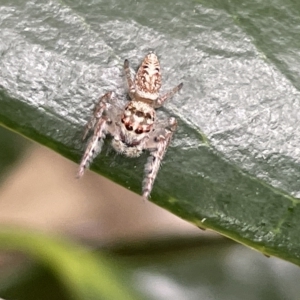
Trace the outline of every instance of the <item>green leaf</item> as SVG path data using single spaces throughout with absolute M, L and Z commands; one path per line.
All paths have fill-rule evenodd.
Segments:
M 132 290 L 126 284 L 125 276 L 117 265 L 110 261 L 103 255 L 98 255 L 91 253 L 77 245 L 58 238 L 50 238 L 38 233 L 16 229 L 8 228 L 0 230 L 0 250 L 18 250 L 29 255 L 42 264 L 50 268 L 53 273 L 60 277 L 61 282 L 63 282 L 73 299 L 87 299 L 91 300 L 95 299 L 137 299 Z
M 30 1 L 7 1 L 0 9 L 0 123 L 78 162 L 84 150 L 81 138 L 84 124 L 89 117 L 94 103 L 105 92 L 115 89 L 121 102 L 126 100 L 122 64 L 125 58 L 130 59 L 132 66 L 137 67 L 146 52 L 154 49 L 161 59 L 164 91 L 183 81 L 184 86 L 181 94 L 170 101 L 160 113 L 160 117 L 175 115 L 179 121 L 179 127 L 156 180 L 151 200 L 198 226 L 209 228 L 269 255 L 274 255 L 300 265 L 299 152 L 300 139 L 299 122 L 299 47 L 298 30 L 300 23 L 300 5 L 291 1 L 276 0 L 271 2 L 251 1 L 145 1 Z M 114 154 L 108 142 L 92 166 L 93 170 L 140 194 L 146 154 L 134 160 Z
M 225 239 L 207 237 L 202 235 L 195 238 L 190 236 L 161 238 L 155 237 L 155 240 L 126 241 L 106 244 L 101 243 L 100 249 L 102 254 L 104 253 L 119 266 L 126 269 L 126 278 L 127 286 L 132 286 L 139 291 L 144 298 L 149 300 L 170 299 L 183 299 L 187 300 L 202 299 L 220 299 L 225 300 L 240 299 L 255 300 L 259 299 L 272 300 L 290 299 L 295 300 L 299 298 L 300 287 L 298 283 L 300 274 L 300 267 L 275 258 L 267 259 L 259 253 Z M 52 274 L 40 265 L 26 263 L 22 268 L 14 268 L 10 275 L 1 270 L 0 283 L 0 294 L 4 299 L 43 300 L 69 299 L 62 286 Z

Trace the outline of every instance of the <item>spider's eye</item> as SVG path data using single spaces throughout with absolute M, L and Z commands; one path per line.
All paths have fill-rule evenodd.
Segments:
M 155 68 L 155 69 L 158 73 L 160 70 L 159 68 Z
M 137 111 L 136 114 L 137 117 L 143 117 L 144 115 L 144 113 L 140 111 Z
M 149 114 L 151 113 L 147 113 L 145 117 L 147 119 L 152 119 L 151 115 Z
M 143 133 L 143 129 L 139 127 L 135 130 L 136 135 L 137 134 L 139 134 Z
M 126 125 L 126 129 L 129 131 L 132 131 L 133 129 L 134 128 L 130 125 Z

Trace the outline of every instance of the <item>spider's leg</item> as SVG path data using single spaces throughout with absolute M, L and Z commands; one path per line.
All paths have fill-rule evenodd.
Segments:
M 150 136 L 148 143 L 147 142 L 146 147 L 150 152 L 150 156 L 145 167 L 145 177 L 143 181 L 143 197 L 145 200 L 149 197 L 162 160 L 166 152 L 173 135 L 176 130 L 177 126 L 177 120 L 172 116 L 168 121 L 168 126 L 164 128 L 154 135 Z
M 78 171 L 77 177 L 80 178 L 84 173 L 85 169 L 86 169 L 97 154 L 100 153 L 102 147 L 103 141 L 105 137 L 108 132 L 108 128 L 109 124 L 111 121 L 105 117 L 101 117 L 95 124 L 94 133 L 86 149 L 81 161 Z
M 88 134 L 90 130 L 94 128 L 97 121 L 99 119 L 102 117 L 104 111 L 108 109 L 108 106 L 110 106 L 109 102 L 110 102 L 112 98 L 113 92 L 108 92 L 102 96 L 98 101 L 98 102 L 95 106 L 92 117 L 90 119 L 87 123 L 85 127 L 85 128 L 82 140 L 83 139 L 84 141 L 85 139 Z
M 129 89 L 129 94 L 132 95 L 135 93 L 135 84 L 133 80 L 132 79 L 132 78 L 129 66 L 129 61 L 126 59 L 125 58 L 124 64 L 124 68 L 125 74 Z
M 165 103 L 165 101 L 174 96 L 174 94 L 175 94 L 182 88 L 183 84 L 184 83 L 180 83 L 179 85 L 175 87 L 171 90 L 165 94 L 159 97 L 155 102 L 155 103 L 154 107 L 157 108 L 161 106 Z

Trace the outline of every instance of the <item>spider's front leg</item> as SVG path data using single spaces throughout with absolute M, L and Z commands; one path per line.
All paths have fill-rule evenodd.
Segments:
M 98 102 L 95 106 L 92 117 L 90 119 L 87 123 L 85 127 L 85 128 L 82 140 L 83 139 L 84 141 L 90 130 L 94 128 L 96 123 L 98 119 L 102 117 L 104 111 L 108 109 L 110 105 L 109 101 L 110 102 L 112 98 L 113 92 L 110 91 L 103 95 L 98 101 Z
M 84 173 L 85 170 L 89 165 L 95 156 L 100 153 L 103 142 L 103 140 L 108 132 L 108 128 L 111 123 L 111 119 L 107 116 L 102 114 L 107 111 L 111 106 L 110 102 L 112 99 L 113 92 L 109 92 L 102 96 L 99 100 L 95 107 L 93 114 L 91 118 L 86 125 L 83 137 L 85 139 L 90 130 L 94 128 L 94 133 L 89 142 L 81 161 L 78 172 L 77 177 L 81 177 Z
M 166 101 L 167 100 L 174 96 L 176 93 L 180 91 L 183 85 L 183 83 L 180 83 L 179 85 L 175 87 L 171 90 L 165 94 L 159 97 L 155 102 L 155 103 L 154 107 L 157 108 L 161 107 Z
M 131 96 L 135 94 L 135 84 L 133 80 L 132 79 L 132 78 L 129 66 L 129 61 L 126 59 L 125 58 L 124 64 L 124 68 L 125 74 L 129 89 L 129 95 Z
M 166 152 L 171 140 L 173 135 L 176 130 L 177 126 L 177 120 L 172 116 L 168 121 L 168 126 L 162 129 L 157 131 L 159 132 L 154 131 L 155 134 L 151 134 L 148 142 L 146 145 L 146 149 L 149 149 L 150 153 L 150 156 L 145 167 L 145 177 L 143 183 L 143 197 L 146 201 L 150 194 L 162 160 Z

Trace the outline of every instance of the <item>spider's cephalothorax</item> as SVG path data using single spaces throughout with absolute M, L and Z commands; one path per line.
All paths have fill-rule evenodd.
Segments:
M 124 65 L 125 73 L 129 88 L 129 95 L 131 99 L 122 109 L 118 106 L 112 92 L 109 92 L 100 98 L 94 110 L 91 120 L 87 123 L 83 138 L 85 137 L 92 128 L 94 131 L 81 161 L 78 173 L 79 178 L 83 175 L 85 168 L 88 167 L 94 157 L 101 151 L 101 147 L 106 134 L 110 134 L 113 138 L 112 145 L 116 151 L 130 157 L 138 157 L 145 149 L 150 151 L 150 156 L 145 168 L 145 177 L 143 183 L 143 196 L 146 200 L 149 196 L 161 162 L 177 126 L 177 122 L 175 118 L 171 117 L 166 121 L 156 121 L 156 116 L 155 109 L 163 105 L 166 100 L 171 97 L 182 88 L 182 83 L 177 86 L 163 96 L 159 96 L 159 92 L 161 85 L 161 78 L 160 65 L 157 56 L 153 53 L 149 53 L 144 59 L 136 75 L 135 80 L 132 80 L 128 60 L 125 60 Z

